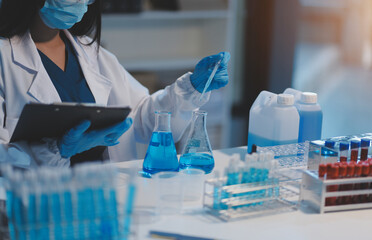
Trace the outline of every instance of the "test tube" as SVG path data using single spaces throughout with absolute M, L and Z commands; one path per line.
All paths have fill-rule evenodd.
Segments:
M 361 177 L 362 173 L 362 164 L 356 164 L 355 167 L 355 173 L 354 177 L 359 178 L 357 177 Z M 352 203 L 357 203 L 361 202 L 358 200 L 360 200 L 359 195 L 353 195 L 352 199 Z M 360 190 L 361 188 L 361 184 L 359 183 L 357 183 L 353 185 L 353 190 Z
M 370 169 L 369 173 L 369 177 L 372 177 L 372 158 L 369 162 Z M 368 202 L 372 202 L 372 194 L 369 194 L 368 198 Z M 372 189 L 372 183 L 370 183 L 369 189 Z
M 318 174 L 319 178 L 324 178 L 326 173 L 327 173 L 327 165 L 325 164 L 321 164 L 320 163 L 319 168 Z
M 324 147 L 322 149 L 322 155 L 326 163 L 332 163 L 337 162 L 338 155 L 336 151 L 333 150 L 335 146 L 335 141 L 331 140 L 326 140 L 325 143 Z
M 350 161 L 352 161 L 357 162 L 359 154 L 360 142 L 359 140 L 352 140 L 351 143 L 351 152 Z
M 338 178 L 343 179 L 341 178 L 346 178 L 347 174 L 347 165 L 346 163 L 344 164 L 340 164 L 339 167 L 339 174 Z M 343 198 L 341 197 L 337 197 L 336 201 L 337 205 L 339 205 L 343 204 Z M 341 185 L 339 185 L 338 191 L 344 191 L 345 187 L 345 185 L 343 184 Z
M 362 167 L 362 175 L 360 176 L 364 177 L 368 177 L 368 176 L 370 172 L 370 167 L 368 163 L 367 162 L 363 162 Z M 360 203 L 366 203 L 368 199 L 368 195 L 366 194 L 362 194 L 364 195 L 360 195 Z M 365 183 L 361 183 L 361 189 L 369 189 L 369 183 L 367 182 Z
M 366 161 L 368 158 L 368 153 L 370 145 L 370 139 L 366 138 L 362 138 L 364 139 L 361 139 L 361 151 L 360 160 L 362 161 Z
M 226 168 L 225 173 L 227 178 L 226 185 L 232 185 L 239 184 L 239 171 L 238 167 L 239 163 L 239 160 L 235 158 L 232 158 L 230 161 L 229 166 Z
M 347 174 L 346 178 L 353 178 L 355 174 L 355 163 L 353 162 L 349 162 L 347 166 Z M 350 204 L 351 202 L 351 196 L 344 196 L 342 199 L 343 204 Z M 348 191 L 353 189 L 353 184 L 345 184 L 345 191 Z
M 335 164 L 333 164 L 330 169 L 330 172 L 327 171 L 327 179 L 337 179 L 339 175 L 339 166 L 338 166 Z M 336 202 L 337 198 L 335 197 L 330 197 L 326 198 L 326 206 L 332 206 L 336 205 Z M 331 185 L 327 187 L 327 192 L 333 192 L 338 191 L 338 185 Z
M 347 142 L 341 142 L 339 146 L 340 155 L 339 157 L 339 161 L 342 162 L 347 162 L 348 156 L 349 147 L 349 143 Z

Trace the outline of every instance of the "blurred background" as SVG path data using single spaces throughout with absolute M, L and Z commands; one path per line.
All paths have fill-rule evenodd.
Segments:
M 205 56 L 228 50 L 232 56 L 229 69 L 230 79 L 228 87 L 213 92 L 210 102 L 202 108 L 208 112 L 208 133 L 213 149 L 247 145 L 249 109 L 261 90 L 267 90 L 281 94 L 288 86 L 303 91 L 316 92 L 324 114 L 322 138 L 327 137 L 372 132 L 372 111 L 369 106 L 372 101 L 372 20 L 372 0 L 104 0 L 103 45 L 117 56 L 123 66 L 152 93 L 170 84 L 183 74 L 193 69 L 197 62 Z

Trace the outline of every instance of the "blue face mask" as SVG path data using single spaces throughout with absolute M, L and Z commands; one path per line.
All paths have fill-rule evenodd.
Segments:
M 70 29 L 72 26 L 81 21 L 88 8 L 88 5 L 94 1 L 82 0 L 46 0 L 44 7 L 40 10 L 39 14 L 44 23 L 49 27 L 55 29 Z

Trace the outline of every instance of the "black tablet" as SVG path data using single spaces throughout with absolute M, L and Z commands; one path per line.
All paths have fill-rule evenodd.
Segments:
M 52 138 L 60 138 L 70 129 L 81 123 L 84 120 L 90 120 L 92 124 L 91 125 L 90 130 L 104 128 L 120 122 L 124 121 L 130 112 L 131 108 L 121 107 L 104 107 L 93 104 L 82 104 L 66 103 L 48 104 L 30 103 L 25 105 L 22 112 L 14 132 L 11 138 L 10 142 L 14 142 L 23 140 L 28 141 L 36 141 L 45 137 Z

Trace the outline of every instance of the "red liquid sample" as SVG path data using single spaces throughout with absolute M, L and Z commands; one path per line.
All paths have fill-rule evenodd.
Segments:
M 319 178 L 324 178 L 324 177 L 327 172 L 327 165 L 325 164 L 321 164 L 320 163 L 319 168 L 318 174 Z
M 355 164 L 354 162 L 350 162 L 347 166 L 347 178 L 353 178 L 355 174 Z M 342 203 L 345 204 L 350 204 L 352 203 L 352 199 L 351 196 L 346 196 L 342 197 Z M 353 189 L 353 184 L 345 184 L 345 191 L 349 191 Z
M 355 173 L 354 177 L 356 178 L 361 177 L 362 173 L 362 164 L 356 164 L 355 169 Z M 352 203 L 360 203 L 360 196 L 358 195 L 353 195 L 352 199 Z M 357 183 L 353 185 L 353 190 L 360 190 L 361 188 L 361 184 L 359 183 Z
M 368 157 L 368 148 L 362 148 L 361 151 L 360 160 L 362 161 L 366 161 Z
M 338 178 L 340 178 L 341 179 L 346 177 L 347 175 L 347 164 L 341 164 L 339 167 L 339 174 Z M 343 197 L 337 197 L 336 204 L 339 205 L 343 204 Z M 341 185 L 339 185 L 338 191 L 344 191 L 345 187 L 345 184 Z
M 368 177 L 368 176 L 370 173 L 370 165 L 368 163 L 364 162 L 362 165 L 362 177 Z M 365 203 L 369 201 L 368 200 L 369 195 L 365 194 L 361 195 L 360 196 L 360 201 L 361 203 Z M 370 185 L 371 184 L 367 182 L 365 183 L 361 183 L 361 189 L 369 189 Z
M 351 155 L 350 160 L 356 162 L 357 162 L 358 158 L 358 151 L 359 153 L 358 149 L 352 149 L 351 151 Z
M 327 179 L 337 179 L 339 174 L 339 166 L 338 166 L 334 164 L 331 168 L 329 173 L 327 170 Z M 330 197 L 326 198 L 326 206 L 332 206 L 336 205 L 337 197 Z M 333 192 L 338 191 L 338 185 L 331 185 L 327 187 L 327 192 Z

